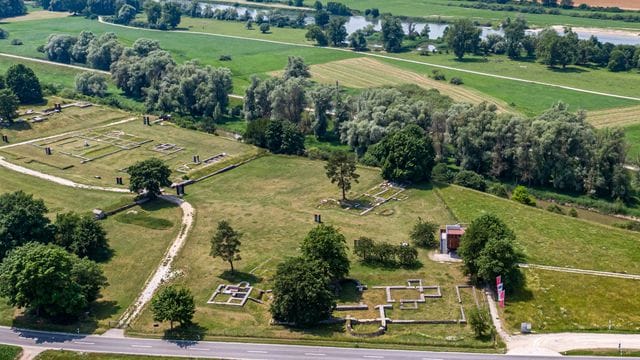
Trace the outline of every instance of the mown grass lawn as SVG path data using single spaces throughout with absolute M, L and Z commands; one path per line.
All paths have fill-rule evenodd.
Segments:
M 343 326 L 329 326 L 303 331 L 290 330 L 284 327 L 269 325 L 268 305 L 262 305 L 249 301 L 243 309 L 205 304 L 219 283 L 230 284 L 245 279 L 261 289 L 270 289 L 277 264 L 288 257 L 298 255 L 298 246 L 305 234 L 314 227 L 313 214 L 321 214 L 324 223 L 336 226 L 345 235 L 350 249 L 355 238 L 365 236 L 394 244 L 408 241 L 408 233 L 418 216 L 440 223 L 453 221 L 433 190 L 408 189 L 406 200 L 388 203 L 366 216 L 329 206 L 319 206 L 322 200 L 339 197 L 339 189 L 328 181 L 324 172 L 324 162 L 295 157 L 265 156 L 240 167 L 187 188 L 186 199 L 197 208 L 195 229 L 176 263 L 176 269 L 185 275 L 174 281 L 189 287 L 195 296 L 197 308 L 194 320 L 206 336 L 219 337 L 269 338 L 273 341 L 334 341 L 351 343 L 369 341 L 347 335 Z M 458 266 L 430 261 L 425 251 L 421 250 L 419 258 L 423 266 L 417 269 L 387 269 L 361 265 L 352 256 L 351 276 L 370 286 L 379 285 L 405 284 L 408 278 L 422 278 L 425 284 L 440 284 L 447 297 L 441 301 L 435 301 L 433 306 L 443 305 L 445 313 L 433 313 L 435 307 L 427 307 L 413 315 L 423 318 L 454 315 L 460 308 L 456 305 L 454 285 L 466 282 Z M 388 334 L 370 341 L 377 344 L 404 344 L 461 347 L 492 347 L 475 339 L 468 327 L 455 325 L 416 325 L 412 326 L 392 326 Z M 218 221 L 229 220 L 234 228 L 243 233 L 241 251 L 242 259 L 234 264 L 238 272 L 231 275 L 227 263 L 209 256 L 210 242 Z M 162 336 L 169 324 L 154 327 L 150 312 L 146 310 L 132 326 L 131 333 Z M 350 192 L 352 198 L 382 181 L 377 170 L 359 168 L 360 180 Z M 373 290 L 365 296 L 376 294 Z
M 640 274 L 640 234 L 567 216 L 554 214 L 542 209 L 533 208 L 511 201 L 453 185 L 438 189 L 444 200 L 460 222 L 469 223 L 482 214 L 493 213 L 502 219 L 516 234 L 518 242 L 528 262 L 532 263 L 595 270 Z
M 56 350 L 47 350 L 36 357 L 36 360 L 175 360 L 180 359 L 185 360 L 193 360 L 196 358 L 176 357 L 150 356 L 117 354 L 95 353 L 84 353 Z
M 22 350 L 20 347 L 13 346 L 0 344 L 0 360 L 13 360 L 17 359 Z
M 502 317 L 511 331 L 519 332 L 521 322 L 531 322 L 533 331 L 542 332 L 589 331 L 605 332 L 609 330 L 609 321 L 611 321 L 611 332 L 640 332 L 640 297 L 637 296 L 638 280 L 623 279 L 572 274 L 535 269 L 523 269 L 526 279 L 526 289 L 512 296 L 508 295 Z
M 109 328 L 109 322 L 115 322 L 137 296 L 147 278 L 155 269 L 168 246 L 180 229 L 181 212 L 178 207 L 164 202 L 155 202 L 133 208 L 115 217 L 106 218 L 102 223 L 108 235 L 109 243 L 114 252 L 112 259 L 102 265 L 109 284 L 102 292 L 102 297 L 91 307 L 92 317 L 85 321 L 60 326 L 35 319 L 9 307 L 3 299 L 0 300 L 0 324 L 27 327 L 36 327 L 55 330 L 74 331 L 79 327 L 81 332 L 101 332 Z M 2 179 L 0 186 L 0 193 L 22 190 L 44 200 L 49 210 L 50 218 L 54 219 L 56 213 L 71 211 L 82 213 L 90 212 L 94 208 L 108 208 L 122 203 L 124 198 L 132 200 L 132 196 L 106 192 L 79 190 L 54 184 L 32 177 L 2 169 Z M 130 216 L 137 220 L 130 223 L 125 219 Z M 156 224 L 160 220 L 164 226 L 158 230 Z

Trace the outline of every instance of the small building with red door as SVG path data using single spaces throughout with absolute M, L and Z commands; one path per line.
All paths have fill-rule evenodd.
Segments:
M 460 245 L 460 240 L 462 236 L 465 232 L 465 226 L 460 224 L 453 225 L 446 225 L 440 228 L 440 251 L 442 254 L 446 254 L 457 251 L 457 250 Z

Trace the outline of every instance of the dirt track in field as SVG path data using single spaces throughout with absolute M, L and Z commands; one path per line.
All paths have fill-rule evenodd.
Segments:
M 573 2 L 577 6 L 581 4 L 586 4 L 591 6 L 614 7 L 618 7 L 622 9 L 636 10 L 640 10 L 640 0 L 577 0 Z
M 640 106 L 634 106 L 632 107 L 627 107 L 587 112 L 587 121 L 597 128 L 606 127 L 623 127 L 640 123 Z
M 455 100 L 476 104 L 485 101 L 496 105 L 500 112 L 507 112 L 508 107 L 505 103 L 462 86 L 451 85 L 446 81 L 438 81 L 411 71 L 401 69 L 370 58 L 355 58 L 310 66 L 312 79 L 322 83 L 334 84 L 336 80 L 345 86 L 353 88 L 367 88 L 387 85 L 414 84 L 427 89 L 433 88 L 451 97 Z

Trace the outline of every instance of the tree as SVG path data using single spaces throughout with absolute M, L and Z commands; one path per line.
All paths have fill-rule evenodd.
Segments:
M 273 293 L 273 300 L 270 307 L 270 311 L 274 319 L 278 321 L 290 323 L 300 327 L 307 327 L 315 325 L 323 320 L 329 319 L 335 305 L 335 297 L 329 286 L 330 277 L 326 264 L 298 257 L 289 259 L 278 265 L 274 279 Z
M 321 85 L 313 89 L 309 94 L 309 96 L 313 105 L 314 111 L 313 111 L 315 120 L 312 127 L 316 138 L 321 139 L 326 135 L 328 124 L 328 118 L 327 113 L 331 108 L 331 103 L 335 94 L 335 88 Z
M 39 81 L 33 70 L 22 64 L 16 64 L 9 67 L 6 74 L 6 84 L 19 99 L 22 104 L 32 104 L 42 101 L 42 89 Z
M 241 259 L 239 253 L 240 249 L 239 248 L 241 244 L 240 239 L 242 234 L 234 230 L 227 220 L 223 220 L 218 223 L 217 231 L 211 240 L 211 249 L 210 254 L 213 258 L 218 257 L 228 262 L 231 268 L 231 272 L 234 272 L 233 262 Z
M 613 50 L 610 55 L 610 59 L 607 66 L 608 70 L 613 72 L 626 71 L 630 67 L 626 57 L 622 51 L 618 50 Z
M 68 11 L 75 15 L 81 12 L 85 9 L 87 5 L 87 1 L 85 0 L 62 0 L 63 4 L 67 11 Z
M 510 292 L 519 288 L 523 283 L 523 278 L 518 265 L 521 261 L 522 257 L 516 250 L 513 243 L 515 239 L 514 237 L 491 237 L 487 242 L 481 251 L 477 260 L 478 271 L 477 276 L 478 280 L 487 283 L 492 284 L 497 276 L 501 276 L 506 290 Z
M 344 151 L 333 151 L 331 154 L 325 167 L 327 177 L 341 189 L 342 193 L 342 200 L 347 201 L 346 194 L 351 188 L 351 183 L 354 182 L 358 183 L 359 174 L 356 173 L 356 169 L 357 171 L 355 156 Z
M 95 39 L 95 35 L 89 31 L 82 31 L 79 36 L 77 40 L 74 44 L 71 50 L 71 56 L 74 61 L 80 63 L 87 63 L 87 55 L 89 47 L 91 41 Z
M 38 315 L 68 321 L 69 317 L 78 317 L 99 294 L 99 290 L 107 284 L 106 279 L 97 264 L 87 259 L 80 259 L 75 255 L 69 253 L 59 246 L 34 243 L 29 243 L 12 251 L 0 265 L 0 295 L 6 298 L 11 306 L 24 307 L 34 311 Z
M 578 36 L 569 28 L 565 28 L 564 36 L 560 36 L 554 29 L 545 29 L 538 35 L 538 39 L 536 47 L 536 56 L 540 62 L 551 67 L 559 64 L 563 66 L 563 68 L 570 64 L 574 64 L 578 57 Z
M 349 42 L 349 45 L 356 51 L 363 51 L 367 49 L 367 41 L 365 33 L 361 30 L 357 30 L 351 34 L 348 38 Z
M 154 197 L 161 194 L 160 187 L 172 185 L 169 179 L 171 172 L 169 168 L 162 160 L 155 158 L 150 158 L 136 163 L 128 168 L 127 172 L 130 176 L 130 184 L 129 189 L 133 192 L 139 193 L 145 190 L 150 197 Z
M 325 34 L 320 26 L 316 25 L 309 25 L 307 28 L 307 33 L 305 34 L 305 38 L 310 41 L 316 41 L 317 45 L 321 46 L 325 46 L 328 45 L 328 40 Z
M 432 169 L 435 163 L 435 153 L 431 140 L 419 126 L 415 125 L 408 125 L 403 129 L 387 136 L 381 141 L 370 148 L 367 155 L 369 155 L 382 167 L 382 176 L 384 179 L 397 181 L 411 181 L 415 182 L 428 181 L 430 178 Z
M 305 78 L 290 78 L 283 83 L 276 86 L 269 95 L 269 99 L 271 103 L 271 118 L 274 120 L 286 120 L 294 124 L 299 124 L 302 118 L 302 114 L 307 105 L 306 88 L 307 82 Z
M 81 216 L 73 212 L 57 214 L 55 222 L 55 235 L 54 240 L 55 244 L 60 246 L 81 258 L 87 257 L 89 259 L 95 261 L 104 261 L 109 257 L 110 251 L 108 242 L 105 231 L 100 223 L 88 215 Z
M 462 170 L 455 175 L 454 179 L 454 183 L 458 185 L 466 187 L 480 191 L 485 191 L 486 187 L 486 182 L 482 176 L 482 175 L 476 173 L 470 170 Z
M 308 65 L 305 64 L 303 58 L 298 56 L 289 56 L 288 59 L 287 65 L 284 71 L 283 78 L 285 80 L 292 78 L 310 78 L 311 76 Z
M 52 238 L 53 230 L 46 215 L 48 211 L 43 201 L 21 191 L 11 193 L 7 193 L 0 195 L 0 260 L 2 260 L 10 250 L 30 242 L 48 243 Z
M 270 30 L 270 25 L 267 23 L 262 23 L 259 28 L 261 32 L 261 33 L 265 34 L 269 32 Z
M 506 50 L 507 56 L 513 59 L 520 57 L 520 51 L 523 46 L 522 42 L 525 37 L 525 30 L 527 29 L 527 25 L 526 21 L 523 17 L 519 16 L 513 22 L 509 17 L 503 22 L 502 27 L 506 44 L 507 49 Z
M 511 199 L 522 204 L 535 207 L 536 204 L 534 200 L 533 200 L 526 187 L 519 185 L 513 191 L 511 197 Z
M 147 17 L 147 22 L 150 24 L 158 24 L 159 21 L 162 15 L 162 7 L 160 3 L 153 1 L 149 1 L 144 3 L 144 10 Z
M 429 38 L 430 32 L 430 28 L 428 24 L 425 24 L 423 28 L 420 33 L 420 38 L 421 36 L 422 40 L 428 40 Z
M 45 54 L 46 54 L 48 59 L 52 61 L 64 63 L 70 63 L 72 58 L 72 49 L 77 41 L 77 37 L 66 35 L 57 35 L 53 34 L 49 36 L 47 43 L 44 47 Z
M 173 323 L 177 322 L 182 325 L 191 323 L 195 310 L 195 305 L 194 298 L 189 289 L 183 288 L 179 288 L 175 286 L 169 286 L 159 291 L 154 297 L 151 302 L 151 308 L 154 320 L 159 322 L 170 321 L 170 328 L 173 329 Z
M 382 33 L 383 48 L 388 52 L 396 52 L 400 51 L 402 47 L 402 43 L 404 36 L 404 31 L 400 19 L 394 17 L 385 17 L 382 21 L 381 29 Z
M 348 257 L 345 237 L 333 226 L 321 224 L 311 230 L 303 240 L 301 244 L 301 253 L 304 258 L 310 260 L 315 260 L 327 265 L 327 270 L 332 281 L 338 281 L 344 278 L 349 273 L 350 263 Z
M 4 18 L 17 16 L 22 15 L 27 13 L 27 9 L 25 5 L 23 0 L 0 0 L 0 18 Z
M 427 221 L 425 221 L 421 218 L 419 216 L 417 221 L 414 225 L 410 233 L 410 237 L 414 244 L 421 247 L 433 248 L 437 248 L 439 244 L 439 240 L 436 236 L 436 232 L 439 228 L 437 224 Z
M 104 75 L 90 72 L 83 72 L 76 75 L 75 80 L 75 87 L 78 92 L 84 95 L 91 96 L 104 97 L 107 91 L 108 87 L 107 80 Z
M 488 242 L 492 239 L 500 239 L 515 240 L 515 234 L 503 221 L 493 214 L 485 214 L 473 220 L 467 229 L 461 239 L 458 253 L 463 261 L 465 273 L 470 276 L 473 282 L 481 280 L 478 275 L 481 259 L 481 254 Z
M 480 40 L 481 30 L 474 25 L 470 19 L 465 18 L 457 20 L 449 27 L 445 36 L 445 40 L 458 59 L 462 59 L 466 53 L 472 53 L 477 51 L 479 46 Z
M 114 33 L 108 32 L 110 33 L 105 33 L 99 37 L 94 39 L 91 41 L 87 50 L 87 64 L 93 68 L 107 71 L 110 70 L 111 64 L 117 61 L 122 54 L 124 49 L 122 45 L 118 42 L 117 37 Z
M 348 34 L 345 26 L 346 22 L 345 18 L 339 17 L 333 17 L 327 25 L 326 34 L 332 45 L 337 47 L 342 45 L 346 38 Z
M 315 22 L 316 25 L 322 28 L 323 28 L 329 23 L 330 19 L 330 15 L 327 11 L 323 10 L 317 10 L 314 16 Z
M 492 326 L 490 320 L 490 314 L 486 310 L 473 307 L 468 314 L 469 323 L 475 334 L 477 338 L 479 338 L 488 335 L 490 331 Z
M 20 102 L 18 98 L 11 89 L 2 89 L 0 92 L 0 120 L 11 123 L 16 116 L 16 112 L 18 111 Z
M 160 19 L 160 23 L 169 28 L 174 29 L 180 24 L 181 20 L 181 11 L 179 5 L 171 2 L 165 2 L 162 6 L 161 16 Z
M 119 8 L 119 9 L 117 13 L 115 21 L 120 24 L 128 24 L 131 20 L 135 19 L 137 13 L 137 9 L 130 5 L 126 4 Z

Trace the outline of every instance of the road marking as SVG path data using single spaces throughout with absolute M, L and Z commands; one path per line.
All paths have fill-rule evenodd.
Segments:
M 153 346 L 147 345 L 131 345 L 131 347 L 138 348 L 150 348 Z
M 209 351 L 212 349 L 206 348 L 190 348 L 190 350 L 199 351 Z
M 370 355 L 366 355 L 362 357 L 367 358 L 382 359 L 385 357 L 381 356 Z
M 422 360 L 442 360 L 444 359 L 434 358 L 422 358 Z
M 94 342 L 78 341 L 72 341 L 77 344 L 93 345 L 95 344 Z
M 318 353 L 306 353 L 303 355 L 310 356 L 326 356 L 326 354 Z
M 250 350 L 246 351 L 249 353 L 256 353 L 265 354 L 269 352 L 265 351 L 251 350 Z

